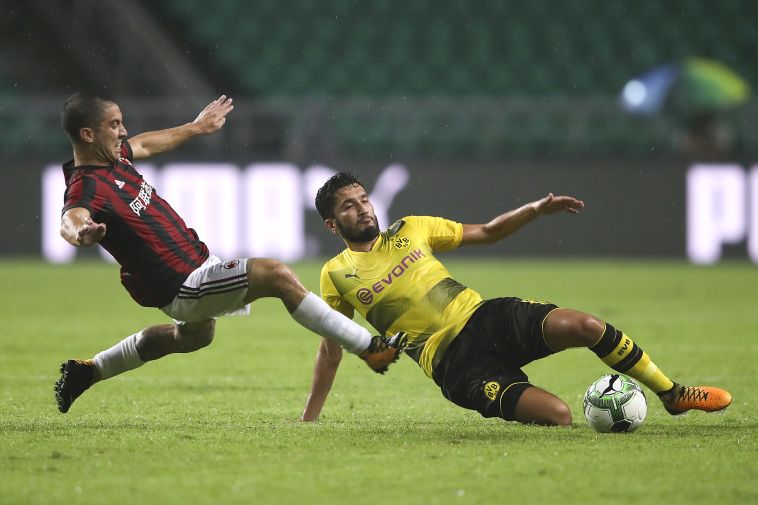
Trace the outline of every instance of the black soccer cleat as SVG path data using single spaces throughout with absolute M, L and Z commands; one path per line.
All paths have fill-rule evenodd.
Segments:
M 85 391 L 92 385 L 95 371 L 92 363 L 81 360 L 68 360 L 60 365 L 61 378 L 55 384 L 54 388 L 56 401 L 58 408 L 61 413 L 67 413 L 74 401 Z
M 369 347 L 358 356 L 364 360 L 371 369 L 377 373 L 384 374 L 390 365 L 398 360 L 407 343 L 407 335 L 403 332 L 401 332 L 389 338 L 381 336 L 373 336 Z

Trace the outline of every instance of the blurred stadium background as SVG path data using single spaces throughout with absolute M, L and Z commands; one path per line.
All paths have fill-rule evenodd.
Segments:
M 0 249 L 1 308 L 8 316 L 0 332 L 0 504 L 204 503 L 415 504 L 513 503 L 540 504 L 646 503 L 687 504 L 758 503 L 754 457 L 758 450 L 755 279 L 758 245 L 758 103 L 751 93 L 726 108 L 673 98 L 657 114 L 637 115 L 623 111 L 619 98 L 629 82 L 664 64 L 702 57 L 725 65 L 755 90 L 758 0 L 565 0 L 561 1 L 303 0 L 0 0 L 0 160 L 5 182 L 0 187 L 0 213 L 5 219 Z M 55 410 L 51 388 L 61 359 L 89 355 L 142 327 L 157 323 L 156 311 L 139 309 L 118 284 L 114 265 L 85 260 L 62 268 L 41 263 L 97 258 L 98 250 L 76 251 L 58 236 L 63 193 L 60 165 L 72 156 L 58 121 L 64 97 L 80 88 L 104 92 L 120 101 L 130 135 L 190 122 L 206 103 L 225 92 L 237 104 L 223 131 L 137 166 L 219 256 L 271 256 L 299 262 L 295 268 L 309 289 L 317 289 L 321 258 L 339 251 L 341 243 L 325 231 L 311 201 L 314 190 L 334 170 L 355 170 L 364 178 L 383 224 L 407 214 L 431 214 L 476 223 L 551 191 L 579 196 L 588 204 L 580 216 L 557 216 L 537 222 L 502 244 L 456 251 L 448 258 L 455 277 L 488 297 L 518 295 L 573 306 L 621 324 L 672 377 L 728 387 L 736 401 L 724 416 L 690 415 L 675 422 L 653 401 L 645 426 L 631 437 L 601 437 L 584 425 L 580 402 L 587 385 L 608 370 L 593 354 L 576 350 L 528 366 L 531 379 L 567 400 L 574 414 L 574 429 L 552 430 L 482 419 L 447 402 L 411 360 L 403 358 L 386 378 L 367 372 L 359 359 L 345 358 L 322 421 L 315 425 L 293 422 L 306 398 L 317 341 L 292 322 L 275 300 L 255 302 L 252 318 L 223 318 L 214 345 L 199 353 L 167 358 L 90 390 L 65 417 Z M 687 263 L 720 264 L 704 270 Z
M 144 167 L 164 193 L 179 185 L 173 197 L 189 222 L 221 253 L 267 255 L 293 260 L 334 253 L 341 245 L 322 230 L 310 196 L 331 170 L 352 169 L 361 175 L 391 220 L 408 213 L 437 214 L 464 221 L 479 221 L 550 191 L 576 194 L 589 204 L 581 222 L 562 218 L 532 228 L 508 244 L 477 252 L 530 255 L 690 257 L 695 262 L 712 263 L 723 257 L 758 258 L 758 154 L 757 103 L 753 97 L 725 110 L 671 109 L 649 116 L 627 114 L 618 102 L 627 81 L 661 64 L 693 57 L 708 58 L 728 66 L 750 85 L 758 82 L 755 51 L 758 4 L 752 0 L 643 2 L 608 1 L 448 1 L 289 1 L 109 0 L 23 1 L 3 0 L 0 4 L 0 158 L 6 177 L 0 210 L 11 219 L 10 231 L 0 245 L 0 254 L 70 261 L 55 231 L 62 195 L 55 167 L 70 158 L 69 144 L 59 125 L 59 109 L 66 95 L 82 88 L 105 92 L 120 101 L 130 135 L 187 122 L 210 100 L 223 92 L 235 98 L 236 109 L 220 135 L 194 141 Z M 234 193 L 222 209 L 233 222 L 215 232 L 207 216 L 224 194 Z M 693 123 L 705 113 L 712 121 L 703 131 Z M 697 165 L 708 169 L 688 181 L 688 172 Z

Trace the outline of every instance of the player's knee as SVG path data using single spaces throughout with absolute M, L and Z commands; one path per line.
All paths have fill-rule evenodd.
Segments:
M 209 346 L 212 342 L 214 338 L 214 331 L 205 332 L 198 335 L 193 341 L 196 350 Z
M 559 398 L 551 394 L 536 388 L 532 388 L 521 396 L 516 406 L 512 419 L 523 423 L 550 426 L 568 426 L 572 424 L 572 417 L 571 412 L 567 404 Z
M 586 346 L 590 346 L 596 343 L 599 338 L 601 337 L 604 330 L 604 324 L 596 318 L 590 315 L 582 314 L 582 315 L 577 322 L 576 334 L 583 342 Z
M 261 265 L 263 269 L 263 280 L 269 290 L 278 295 L 288 290 L 296 281 L 296 277 L 293 271 L 285 264 L 279 261 L 271 259 L 265 259 L 265 265 Z
M 277 297 L 284 301 L 286 305 L 296 307 L 298 301 L 306 290 L 302 285 L 294 272 L 290 267 L 283 263 L 277 261 L 270 266 L 269 279 L 269 285 Z
M 555 402 L 551 407 L 551 411 L 548 417 L 552 424 L 558 426 L 570 426 L 572 423 L 572 415 L 568 405 L 561 401 L 562 402 Z
M 206 347 L 211 344 L 215 335 L 215 320 L 211 319 L 199 325 L 191 327 L 186 326 L 178 327 L 177 339 L 183 352 L 191 352 Z
M 271 267 L 270 275 L 272 283 L 281 286 L 288 286 L 296 282 L 296 276 L 289 266 L 276 260 Z
M 548 346 L 555 351 L 560 351 L 572 347 L 588 347 L 594 345 L 603 333 L 603 323 L 592 316 L 584 313 L 568 309 L 560 309 L 551 313 L 546 320 L 543 328 L 545 340 Z
M 535 413 L 531 419 L 527 419 L 527 422 L 533 423 L 546 426 L 570 426 L 572 423 L 572 417 L 569 407 L 562 401 L 557 399 L 543 405 L 539 411 L 540 412 Z
M 604 326 L 602 322 L 589 314 L 573 311 L 569 311 L 568 313 L 552 322 L 554 323 L 554 328 L 558 330 L 558 335 L 564 335 L 570 346 L 590 346 L 597 342 L 602 334 Z

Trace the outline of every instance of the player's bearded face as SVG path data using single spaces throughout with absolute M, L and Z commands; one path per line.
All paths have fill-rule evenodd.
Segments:
M 340 189 L 337 193 L 334 222 L 336 230 L 344 240 L 354 243 L 365 243 L 373 241 L 379 234 L 379 228 L 374 209 L 364 188 L 358 184 L 353 184 Z
M 360 243 L 365 243 L 374 240 L 379 234 L 379 229 L 377 217 L 373 213 L 359 216 L 357 223 L 353 225 L 341 222 L 339 219 L 335 219 L 335 224 L 341 237 L 349 242 Z

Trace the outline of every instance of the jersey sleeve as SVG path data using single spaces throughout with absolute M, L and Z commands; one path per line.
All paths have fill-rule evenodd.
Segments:
M 433 251 L 438 252 L 451 250 L 457 248 L 460 244 L 462 240 L 463 230 L 463 225 L 457 222 L 438 217 L 422 216 L 411 216 L 405 219 L 426 236 L 428 242 Z
M 328 272 L 328 263 L 321 269 L 320 283 L 321 298 L 333 309 L 352 319 L 354 315 L 354 308 L 342 298 L 331 279 Z
M 124 158 L 128 159 L 130 162 L 133 161 L 133 153 L 132 149 L 130 145 L 127 140 L 122 140 L 121 147 L 121 157 Z
M 104 210 L 107 206 L 107 198 L 103 191 L 98 191 L 98 184 L 95 178 L 86 175 L 82 175 L 73 179 L 67 187 L 64 196 L 64 205 L 62 210 L 62 214 L 72 208 L 82 207 L 88 210 L 93 216 L 96 212 Z

